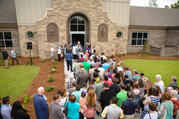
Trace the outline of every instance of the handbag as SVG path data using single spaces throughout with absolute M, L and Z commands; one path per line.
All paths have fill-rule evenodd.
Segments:
M 69 101 L 67 104 L 67 106 L 66 104 L 64 111 L 63 109 L 63 113 L 67 116 L 68 108 L 67 109 Z
M 95 108 L 93 107 L 88 107 L 87 110 L 82 114 L 86 117 L 89 118 L 93 118 L 95 115 Z

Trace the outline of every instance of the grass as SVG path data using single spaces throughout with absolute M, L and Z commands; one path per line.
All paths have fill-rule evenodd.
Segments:
M 40 67 L 32 65 L 33 66 L 27 65 L 13 65 L 15 66 L 10 66 L 9 69 L 5 69 L 4 66 L 0 66 L 0 97 L 6 96 L 10 96 L 11 100 L 12 101 L 13 101 L 19 96 L 21 96 L 30 84 L 31 82 L 36 76 L 39 72 L 40 71 Z
M 179 78 L 179 60 L 151 60 L 135 59 L 126 59 L 125 61 L 124 59 L 124 64 L 129 67 L 133 69 L 134 71 L 135 69 L 138 70 L 140 72 L 144 72 L 146 76 L 147 77 L 151 80 L 150 81 L 154 83 L 155 81 L 155 76 L 156 74 L 160 74 L 162 77 L 163 82 L 164 80 L 165 86 L 166 88 L 170 83 L 171 76 L 177 76 L 175 77 Z M 177 83 L 179 86 L 179 81 Z

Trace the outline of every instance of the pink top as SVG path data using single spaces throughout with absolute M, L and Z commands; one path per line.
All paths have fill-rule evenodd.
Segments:
M 112 81 L 111 80 L 105 81 L 104 79 L 104 83 L 107 83 L 109 87 L 112 85 Z

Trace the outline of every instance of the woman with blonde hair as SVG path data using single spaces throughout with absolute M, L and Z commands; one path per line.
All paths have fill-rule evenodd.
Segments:
M 96 98 L 96 95 L 94 89 L 90 88 L 92 89 L 89 89 L 86 100 L 87 109 L 84 113 L 84 116 L 88 118 L 86 119 L 94 119 L 95 113 Z

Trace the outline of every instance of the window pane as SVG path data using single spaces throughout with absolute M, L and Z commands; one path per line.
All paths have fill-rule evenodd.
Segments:
M 137 45 L 142 45 L 142 40 L 140 38 L 137 42 Z
M 138 33 L 138 38 L 142 38 L 143 33 Z
M 132 33 L 132 38 L 137 38 L 137 33 L 135 32 Z
M 3 39 L 3 32 L 0 32 L 0 39 Z
M 143 38 L 148 38 L 148 33 L 144 33 L 143 36 Z
M 80 24 L 84 24 L 84 19 L 81 17 L 78 18 L 78 23 Z
M 133 39 L 132 41 L 132 45 L 136 45 L 136 39 Z
M 11 32 L 4 32 L 4 35 L 5 39 L 12 39 L 11 34 Z
M 4 47 L 4 41 L 2 40 L 0 40 L 0 47 Z
M 77 31 L 77 25 L 71 25 L 71 31 Z
M 77 18 L 73 17 L 71 21 L 71 24 L 77 24 Z
M 78 31 L 85 31 L 85 26 L 83 25 L 78 25 Z
M 5 43 L 6 43 L 6 47 L 13 47 L 12 40 L 6 40 Z

